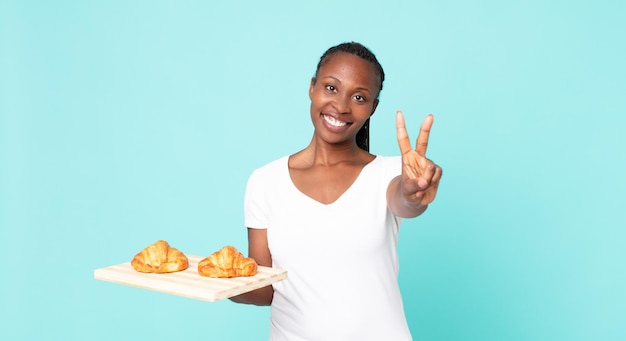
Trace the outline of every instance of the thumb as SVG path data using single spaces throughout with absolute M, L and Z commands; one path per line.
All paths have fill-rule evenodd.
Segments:
M 429 184 L 427 180 L 421 178 L 417 180 L 417 186 L 419 190 L 423 190 L 427 188 Z

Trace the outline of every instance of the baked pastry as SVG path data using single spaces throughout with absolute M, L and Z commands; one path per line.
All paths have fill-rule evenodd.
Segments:
M 184 270 L 188 268 L 188 259 L 182 252 L 175 248 L 170 247 L 168 243 L 162 239 L 146 247 L 140 252 L 136 254 L 131 262 L 132 267 L 137 271 L 147 273 L 170 273 Z
M 256 274 L 258 266 L 255 260 L 251 258 L 245 258 L 242 253 L 232 246 L 224 246 L 222 249 L 201 260 L 198 264 L 198 271 L 200 275 L 208 277 L 221 278 L 227 278 L 245 276 L 252 276 Z

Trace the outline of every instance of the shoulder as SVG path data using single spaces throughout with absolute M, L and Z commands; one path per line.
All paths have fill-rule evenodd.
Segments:
M 376 157 L 375 161 L 378 162 L 385 164 L 388 164 L 401 163 L 401 156 L 390 156 L 376 155 Z
M 255 179 L 260 178 L 274 177 L 280 174 L 282 170 L 286 169 L 288 160 L 288 156 L 284 156 L 268 163 L 260 167 L 255 169 L 250 176 L 251 180 Z
M 273 170 L 279 168 L 280 168 L 288 162 L 288 160 L 289 156 L 284 156 L 279 158 L 265 164 L 255 169 L 254 172 L 265 172 L 269 170 Z
M 399 156 L 383 156 L 377 155 L 375 159 L 371 162 L 368 168 L 372 169 L 372 173 L 375 173 L 377 177 L 386 184 L 390 181 L 390 179 L 400 174 L 402 170 L 402 158 Z
M 372 161 L 372 165 L 386 169 L 392 169 L 397 168 L 401 169 L 402 161 L 402 160 L 401 156 L 385 156 L 377 155 L 373 162 Z

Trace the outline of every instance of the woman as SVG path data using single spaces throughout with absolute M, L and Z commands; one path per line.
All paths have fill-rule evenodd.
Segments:
M 314 132 L 310 144 L 302 150 L 274 161 L 258 169 L 249 178 L 245 201 L 245 218 L 249 239 L 249 254 L 258 264 L 288 270 L 288 279 L 231 299 L 235 302 L 271 306 L 270 340 L 411 340 L 403 309 L 398 283 L 397 236 L 402 219 L 419 216 L 434 199 L 442 173 L 441 168 L 425 157 L 433 117 L 429 114 L 422 124 L 415 149 L 411 148 L 401 111 L 396 115 L 397 135 L 402 157 L 376 156 L 368 152 L 367 125 L 377 106 L 384 79 L 384 72 L 375 56 L 363 45 L 354 42 L 333 46 L 321 57 L 309 89 L 310 111 Z

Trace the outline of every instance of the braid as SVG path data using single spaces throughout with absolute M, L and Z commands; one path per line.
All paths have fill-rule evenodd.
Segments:
M 333 55 L 341 52 L 355 55 L 371 63 L 375 70 L 379 83 L 379 95 L 382 90 L 385 77 L 384 70 L 374 54 L 366 47 L 359 43 L 355 42 L 348 43 L 343 43 L 330 48 L 321 56 L 316 69 L 315 76 L 316 78 L 321 66 Z M 367 120 L 362 127 L 357 133 L 356 138 L 357 145 L 362 149 L 369 152 L 369 125 L 370 119 Z

